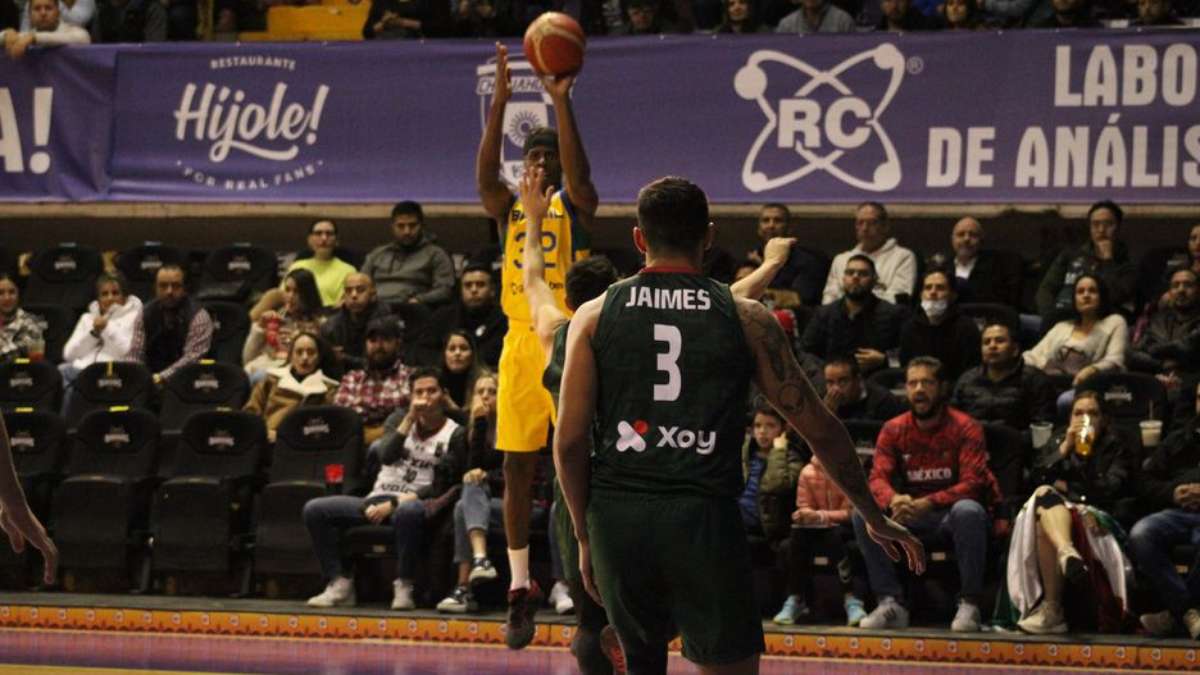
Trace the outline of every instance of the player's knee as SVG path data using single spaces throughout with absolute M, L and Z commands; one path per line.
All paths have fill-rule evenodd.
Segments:
M 506 490 L 515 485 L 519 489 L 532 483 L 536 470 L 538 453 L 507 453 L 504 458 L 503 468 Z

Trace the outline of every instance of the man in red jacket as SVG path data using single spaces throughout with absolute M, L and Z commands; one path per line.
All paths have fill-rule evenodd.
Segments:
M 998 496 L 995 479 L 990 472 L 982 427 L 968 415 L 945 404 L 951 387 L 945 380 L 943 364 L 933 357 L 912 358 L 906 370 L 906 391 L 911 410 L 888 421 L 880 432 L 868 485 L 879 507 L 919 535 L 937 535 L 952 540 L 962 582 L 958 610 L 950 628 L 958 633 L 980 630 L 979 602 L 982 594 L 990 520 L 986 505 Z M 890 558 L 869 536 L 860 515 L 853 518 L 857 541 L 865 559 L 872 590 L 879 600 L 877 608 L 859 623 L 864 629 L 906 628 L 909 620 L 897 574 Z

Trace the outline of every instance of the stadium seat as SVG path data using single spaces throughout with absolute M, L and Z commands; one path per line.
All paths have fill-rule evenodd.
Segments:
M 989 459 L 989 467 L 996 478 L 1004 501 L 1008 508 L 1004 515 L 1011 519 L 1030 494 L 1032 489 L 1025 485 L 1025 468 L 1031 464 L 1032 448 L 1028 446 L 1021 432 L 1002 424 L 986 422 L 983 426 Z
M 22 302 L 22 306 L 25 311 L 40 317 L 47 323 L 43 335 L 45 346 L 45 359 L 53 363 L 61 363 L 63 359 L 63 349 L 73 330 L 81 312 L 76 312 L 63 305 L 30 303 Z
M 151 517 L 153 571 L 157 574 L 176 572 L 229 572 L 234 553 L 248 549 L 255 477 L 261 464 L 267 440 L 263 420 L 255 415 L 239 411 L 207 411 L 193 414 L 183 427 L 173 460 L 158 473 L 166 478 L 155 494 Z
M 27 359 L 18 359 L 0 365 L 0 410 L 7 412 L 16 408 L 27 408 L 42 411 L 56 412 L 60 410 L 63 385 L 61 375 L 54 365 L 45 361 L 31 361 Z
M 877 371 L 868 376 L 867 381 L 888 390 L 894 395 L 903 400 L 906 399 L 906 391 L 905 387 L 906 373 L 905 369 L 901 368 L 886 368 Z
M 317 575 L 319 570 L 309 536 L 301 517 L 304 505 L 311 499 L 329 494 L 354 493 L 358 486 L 362 456 L 362 424 L 359 415 L 350 409 L 334 406 L 299 407 L 286 416 L 278 428 L 268 481 L 259 497 L 255 547 L 255 573 L 263 575 Z M 340 472 L 344 482 L 327 484 L 327 471 Z
M 212 301 L 202 303 L 202 307 L 208 312 L 213 323 L 213 332 L 210 349 L 207 356 L 221 362 L 240 366 L 242 361 L 242 349 L 250 327 L 250 322 L 247 310 L 239 304 L 229 302 Z
M 273 286 L 277 275 L 277 261 L 275 255 L 267 249 L 246 243 L 237 243 L 213 250 L 206 258 L 200 279 L 195 292 L 196 299 L 203 301 L 224 301 L 244 303 Z
M 1020 318 L 1016 310 L 1010 306 L 996 303 L 962 303 L 958 306 L 962 314 L 975 320 L 976 326 L 981 332 L 988 323 L 1000 323 L 1008 327 L 1013 337 L 1019 337 L 1020 331 Z
M 157 242 L 148 241 L 122 252 L 116 258 L 115 265 L 127 281 L 130 294 L 135 295 L 145 303 L 155 298 L 155 278 L 159 268 L 167 264 L 179 265 L 186 270 L 188 262 L 184 250 Z
M 53 502 L 53 535 L 60 552 L 60 565 L 64 571 L 126 571 L 134 554 L 144 551 L 149 503 L 160 434 L 156 416 L 138 408 L 90 411 L 81 421 L 65 472 L 66 478 L 55 492 Z
M 105 362 L 91 364 L 77 376 L 65 406 L 64 415 L 69 429 L 73 430 L 82 424 L 83 418 L 92 411 L 103 410 L 116 406 L 144 409 L 148 407 L 153 388 L 152 374 L 144 365 L 134 362 Z
M 165 433 L 182 431 L 187 419 L 194 413 L 220 408 L 241 409 L 249 393 L 249 382 L 244 370 L 236 365 L 205 359 L 195 363 L 189 364 L 176 371 L 165 383 L 162 394 L 160 422 Z
M 30 275 L 22 296 L 25 303 L 59 305 L 67 308 L 76 314 L 81 313 L 96 296 L 95 289 L 95 279 L 103 270 L 103 262 L 99 252 L 92 248 L 71 243 L 63 243 L 35 254 L 30 263 Z
M 66 450 L 66 438 L 65 425 L 60 417 L 52 412 L 24 410 L 17 412 L 4 412 L 4 419 L 13 455 L 14 465 L 25 495 L 33 512 L 44 524 L 49 523 L 50 498 L 61 472 Z M 32 577 L 29 573 L 32 567 L 41 564 L 38 553 L 30 554 L 28 547 L 24 553 L 16 554 L 8 545 L 0 545 L 0 588 L 25 588 Z

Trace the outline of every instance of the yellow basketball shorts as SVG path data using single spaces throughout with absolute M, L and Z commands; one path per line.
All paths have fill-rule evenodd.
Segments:
M 499 363 L 499 380 L 497 396 L 497 422 L 496 449 L 509 452 L 536 452 L 546 445 L 553 416 L 553 400 L 541 382 L 546 359 L 534 328 L 530 323 L 510 320 Z

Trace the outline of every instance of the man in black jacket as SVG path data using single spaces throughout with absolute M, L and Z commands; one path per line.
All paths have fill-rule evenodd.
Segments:
M 374 318 L 391 316 L 389 308 L 377 300 L 374 284 L 370 276 L 362 273 L 354 273 L 347 276 L 344 283 L 343 300 L 341 307 L 321 326 L 321 336 L 330 343 L 346 370 L 361 369 L 367 367 L 364 355 L 367 327 Z
M 413 339 L 413 352 L 408 355 L 413 363 L 433 365 L 441 363 L 442 349 L 447 335 L 453 330 L 463 330 L 472 335 L 479 360 L 497 370 L 503 342 L 508 326 L 508 321 L 497 301 L 495 282 L 488 267 L 479 263 L 471 263 L 463 271 L 460 282 L 459 301 L 439 308 L 423 323 L 419 335 Z
M 1195 542 L 1200 536 L 1200 428 L 1194 418 L 1182 428 L 1168 435 L 1147 460 L 1137 487 L 1141 499 L 1157 512 L 1138 521 L 1130 533 L 1130 547 L 1135 563 L 1167 610 L 1158 614 L 1143 615 L 1142 622 L 1151 633 L 1170 634 L 1176 621 L 1181 621 L 1192 639 L 1200 639 L 1200 596 L 1192 591 L 1197 587 L 1194 578 L 1200 571 L 1194 563 L 1186 582 L 1176 570 L 1170 556 L 1175 546 Z
M 850 257 L 843 274 L 843 297 L 819 308 L 806 328 L 801 341 L 801 349 L 823 359 L 835 354 L 852 353 L 863 373 L 869 373 L 887 366 L 887 351 L 895 349 L 899 346 L 900 328 L 908 312 L 898 306 L 878 298 L 872 291 L 877 281 L 874 261 L 864 253 Z
M 981 339 L 982 364 L 967 371 L 959 378 L 952 396 L 952 405 L 982 422 L 998 422 L 1027 434 L 1031 422 L 1053 422 L 1055 410 L 1055 394 L 1052 384 L 1040 370 L 1024 364 L 1019 344 L 1012 334 L 1012 328 L 1002 323 L 993 323 L 985 326 Z
M 825 362 L 824 371 L 825 393 L 823 400 L 825 404 L 841 420 L 855 419 L 860 420 L 886 421 L 903 413 L 907 408 L 906 403 L 887 390 L 877 385 L 865 382 L 858 364 L 853 358 L 846 356 L 836 356 Z
M 1200 289 L 1197 275 L 1190 267 L 1174 270 L 1170 277 L 1167 298 L 1167 306 L 1161 307 L 1152 317 L 1145 331 L 1129 353 L 1127 360 L 1130 369 L 1166 376 L 1173 374 L 1185 378 L 1200 369 Z
M 1020 308 L 1022 288 L 1022 268 L 1019 256 L 982 248 L 985 230 L 977 219 L 965 216 L 954 225 L 951 236 L 953 259 L 945 262 L 948 269 L 952 266 L 954 283 L 960 303 L 995 303 L 1007 305 L 1015 309 Z

